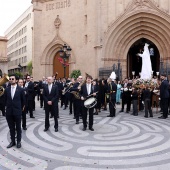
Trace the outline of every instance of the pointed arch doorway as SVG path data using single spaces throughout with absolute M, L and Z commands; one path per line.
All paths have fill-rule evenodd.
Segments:
M 139 76 L 139 74 L 141 71 L 142 65 L 142 61 L 141 57 L 140 57 L 135 54 L 142 53 L 144 45 L 144 43 L 146 43 L 150 44 L 149 47 L 151 61 L 152 65 L 153 75 L 156 76 L 156 72 L 159 72 L 160 58 L 160 54 L 158 49 L 155 44 L 151 41 L 147 39 L 142 38 L 136 41 L 136 42 L 132 44 L 128 52 L 127 57 L 127 76 L 131 78 L 133 77 L 132 75 L 132 71 L 136 72 L 135 73 L 135 76 Z
M 58 72 L 57 78 L 63 78 L 64 76 L 64 68 L 62 64 L 62 62 L 61 64 L 58 58 L 60 58 L 60 56 L 59 52 L 57 52 L 54 58 L 53 63 L 53 75 L 55 75 L 57 71 L 57 74 Z M 69 75 L 69 66 L 66 66 L 66 76 L 68 79 Z

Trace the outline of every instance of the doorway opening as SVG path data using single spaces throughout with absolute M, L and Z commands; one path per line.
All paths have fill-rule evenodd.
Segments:
M 141 53 L 143 52 L 144 44 L 147 43 L 149 44 L 149 48 L 151 61 L 152 64 L 153 76 L 156 76 L 156 72 L 159 72 L 160 60 L 160 54 L 158 49 L 155 44 L 151 41 L 147 39 L 143 38 L 140 39 L 134 43 L 133 43 L 128 52 L 127 59 L 127 76 L 128 78 L 132 78 L 133 77 L 132 72 L 136 73 L 135 74 L 135 77 L 139 77 L 140 71 L 141 73 L 142 63 L 142 58 L 136 55 L 139 53 Z

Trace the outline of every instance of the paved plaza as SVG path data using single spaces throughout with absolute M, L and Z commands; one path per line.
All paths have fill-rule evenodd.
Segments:
M 59 132 L 55 132 L 53 125 L 54 121 L 50 118 L 51 124 L 49 131 L 44 132 L 44 110 L 39 107 L 38 101 L 36 104 L 35 119 L 30 119 L 27 114 L 27 131 L 23 131 L 22 136 L 22 148 L 18 149 L 15 146 L 6 150 L 6 146 L 10 143 L 8 126 L 4 117 L 0 116 L 0 170 L 78 170 L 106 170 L 110 169 L 119 170 L 170 170 L 170 118 L 163 120 L 158 119 L 159 114 L 154 112 L 154 118 L 144 118 L 144 112 L 140 112 L 138 117 L 125 113 L 117 113 L 116 118 L 105 117 L 108 115 L 108 111 L 103 111 L 94 116 L 94 127 L 95 131 L 93 132 L 87 129 L 86 131 L 82 131 L 82 120 L 80 124 L 75 124 L 75 119 L 73 119 L 73 115 L 69 115 L 69 111 L 60 108 L 59 128 Z M 118 105 L 117 112 L 121 109 Z

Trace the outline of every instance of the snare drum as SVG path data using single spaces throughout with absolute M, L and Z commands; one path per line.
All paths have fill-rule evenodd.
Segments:
M 84 106 L 89 109 L 90 108 L 94 107 L 97 103 L 96 98 L 92 97 L 88 99 L 84 102 Z

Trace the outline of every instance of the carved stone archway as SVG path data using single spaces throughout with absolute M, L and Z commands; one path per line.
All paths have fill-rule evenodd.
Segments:
M 102 59 L 104 66 L 108 66 L 112 65 L 110 61 L 114 62 L 120 60 L 122 65 L 123 71 L 123 75 L 126 76 L 127 68 L 127 54 L 131 45 L 139 39 L 145 38 L 153 42 L 157 47 L 160 53 L 160 57 L 164 60 L 168 60 L 170 51 L 170 22 L 169 15 L 165 13 L 159 9 L 149 0 L 141 1 L 134 0 L 128 7 L 124 13 L 115 22 L 111 24 L 106 34 L 103 51 L 103 56 L 106 56 Z

